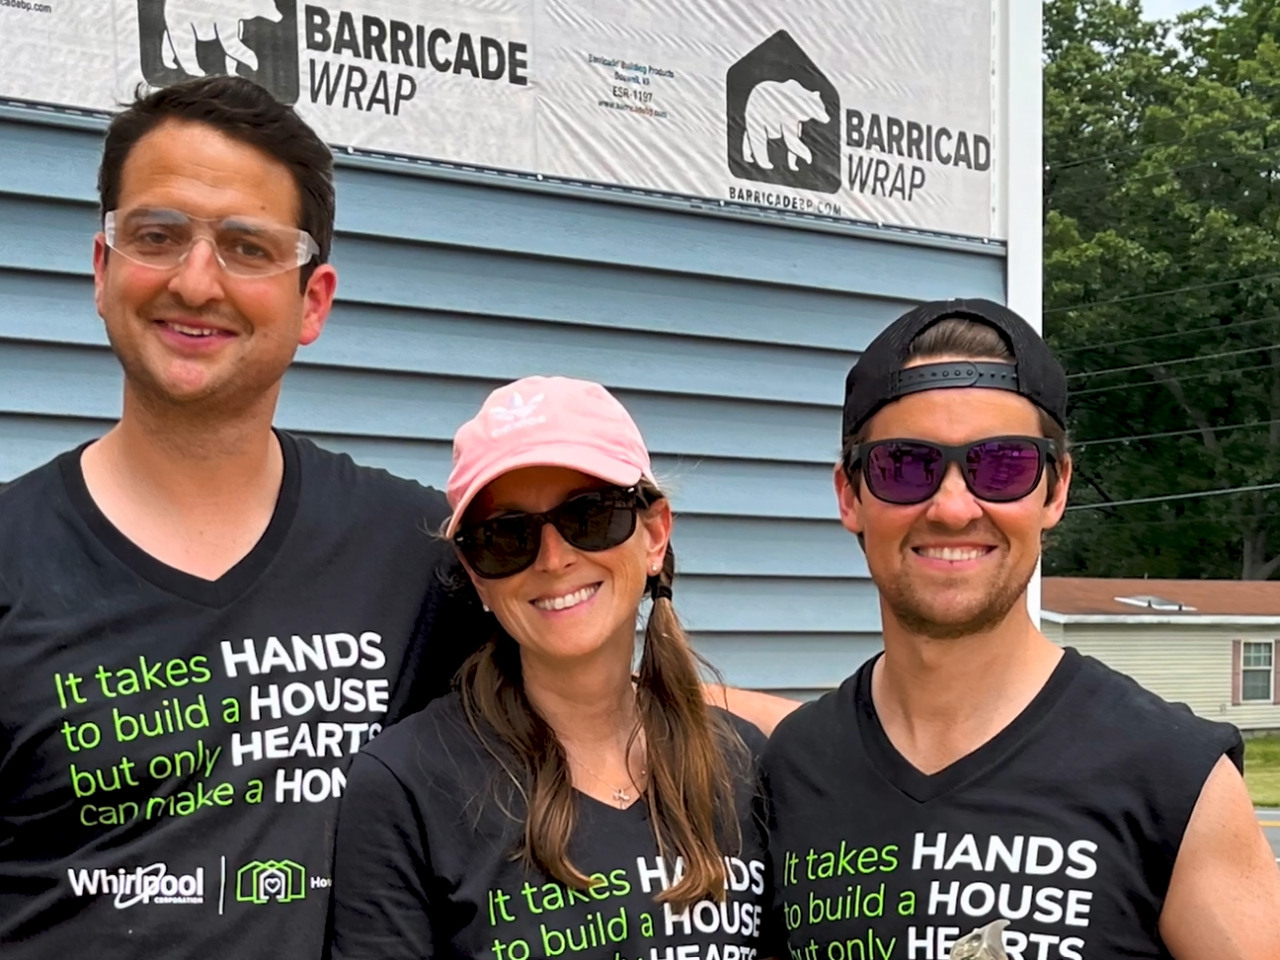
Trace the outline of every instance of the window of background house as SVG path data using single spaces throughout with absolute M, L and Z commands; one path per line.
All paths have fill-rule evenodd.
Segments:
M 1242 643 L 1241 678 L 1241 700 L 1246 701 L 1261 701 L 1270 702 L 1272 698 L 1272 683 L 1274 646 L 1272 642 L 1247 642 Z

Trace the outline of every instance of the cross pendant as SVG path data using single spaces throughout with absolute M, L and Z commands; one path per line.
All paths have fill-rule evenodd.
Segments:
M 613 799 L 621 808 L 632 799 L 626 789 L 619 788 L 613 790 Z

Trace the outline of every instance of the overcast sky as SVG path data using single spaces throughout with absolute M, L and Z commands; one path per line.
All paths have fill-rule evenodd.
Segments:
M 1146 16 L 1151 19 L 1164 18 L 1171 18 L 1184 11 L 1205 5 L 1206 0 L 1168 0 L 1143 0 L 1142 7 Z

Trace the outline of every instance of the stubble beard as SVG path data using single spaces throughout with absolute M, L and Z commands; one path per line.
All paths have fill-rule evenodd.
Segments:
M 111 324 L 106 324 L 108 338 L 114 353 L 123 370 L 127 390 L 153 420 L 178 422 L 192 420 L 208 425 L 231 422 L 251 417 L 255 409 L 264 403 L 272 403 L 288 364 L 280 369 L 277 376 L 259 370 L 256 377 L 241 369 L 220 370 L 203 388 L 185 395 L 174 393 L 144 355 L 141 343 L 118 342 L 111 329 Z
M 990 631 L 1004 622 L 1026 591 L 1034 572 L 1033 565 L 1025 571 L 1013 571 L 999 580 L 977 609 L 958 611 L 954 617 L 939 617 L 932 612 L 931 605 L 916 584 L 907 579 L 879 587 L 881 596 L 900 626 L 913 635 L 941 641 L 957 640 Z

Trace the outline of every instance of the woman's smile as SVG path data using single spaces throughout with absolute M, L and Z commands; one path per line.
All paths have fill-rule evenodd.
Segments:
M 540 597 L 530 602 L 540 610 L 551 612 L 568 610 L 579 606 L 594 598 L 603 582 L 595 582 L 570 592 Z

